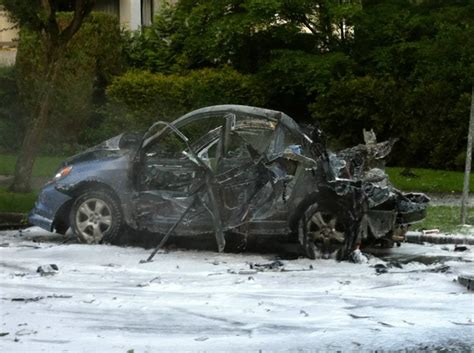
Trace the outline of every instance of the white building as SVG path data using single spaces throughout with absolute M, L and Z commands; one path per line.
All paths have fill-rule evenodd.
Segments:
M 123 27 L 130 30 L 136 30 L 143 26 L 147 26 L 151 24 L 155 13 L 158 12 L 161 7 L 165 3 L 175 3 L 177 0 L 97 0 L 95 7 L 95 11 L 102 11 L 115 14 L 118 16 Z

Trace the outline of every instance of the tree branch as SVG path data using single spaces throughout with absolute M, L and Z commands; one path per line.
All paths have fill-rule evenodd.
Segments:
M 310 30 L 310 32 L 316 36 L 320 35 L 319 34 L 313 23 L 305 16 L 303 16 L 301 20 L 302 24 L 309 30 Z
M 58 42 L 60 29 L 57 21 L 56 14 L 57 8 L 56 3 L 52 0 L 41 0 L 42 7 L 43 7 L 47 14 L 47 19 L 44 26 L 46 30 L 46 32 L 50 39 L 52 45 L 54 45 Z
M 74 9 L 74 13 L 72 21 L 69 24 L 60 34 L 60 39 L 63 44 L 67 44 L 79 29 L 81 26 L 85 18 L 89 15 L 92 10 L 96 0 L 75 0 Z

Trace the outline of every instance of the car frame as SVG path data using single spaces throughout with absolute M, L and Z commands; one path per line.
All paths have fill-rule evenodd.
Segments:
M 311 258 L 324 257 L 347 258 L 363 244 L 390 246 L 401 240 L 409 225 L 424 218 L 429 199 L 423 194 L 413 193 L 405 194 L 393 187 L 383 171 L 383 159 L 390 151 L 395 141 L 376 143 L 374 133 L 365 133 L 365 144 L 335 153 L 328 150 L 324 133 L 316 126 L 308 133 L 290 117 L 282 112 L 240 105 L 218 105 L 195 110 L 170 123 L 158 121 L 143 135 L 130 133 L 121 134 L 66 160 L 51 181 L 44 186 L 29 217 L 29 223 L 64 234 L 69 227 L 81 241 L 88 243 L 114 242 L 124 226 L 163 235 L 184 236 L 214 233 L 218 251 L 225 250 L 227 233 L 234 232 L 247 236 L 270 235 L 300 244 L 302 253 Z

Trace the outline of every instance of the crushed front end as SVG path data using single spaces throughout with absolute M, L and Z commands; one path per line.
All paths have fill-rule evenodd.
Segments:
M 394 244 L 404 240 L 404 236 L 410 225 L 423 220 L 426 216 L 426 210 L 430 199 L 422 193 L 404 193 L 393 186 L 384 170 L 384 159 L 390 152 L 396 140 L 389 140 L 378 144 L 373 130 L 368 132 L 364 130 L 364 137 L 365 143 L 336 153 L 329 156 L 329 167 L 332 173 L 333 180 L 329 180 L 337 195 L 343 196 L 350 192 L 353 202 L 353 207 L 358 209 L 353 213 L 357 215 L 357 231 L 353 235 L 354 250 L 361 246 L 377 246 L 390 247 Z

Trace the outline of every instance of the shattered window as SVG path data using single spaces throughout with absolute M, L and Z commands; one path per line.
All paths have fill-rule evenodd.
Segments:
M 170 130 L 164 134 L 147 149 L 146 155 L 147 157 L 168 158 L 184 158 L 182 152 L 187 148 L 185 143 L 174 131 Z
M 225 124 L 224 114 L 218 116 L 206 117 L 190 122 L 180 127 L 179 129 L 189 140 L 189 144 L 192 145 L 196 143 L 200 139 L 209 132 Z
M 250 145 L 254 150 L 261 154 L 264 153 L 271 141 L 273 133 L 273 130 L 269 129 L 257 129 L 253 128 L 255 129 L 238 130 L 237 133 L 245 143 Z

